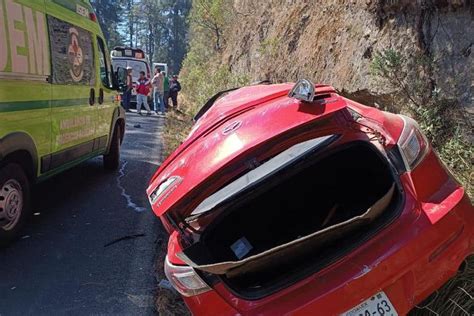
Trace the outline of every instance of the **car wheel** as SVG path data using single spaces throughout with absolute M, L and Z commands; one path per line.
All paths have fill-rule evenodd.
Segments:
M 0 246 L 6 245 L 18 237 L 19 232 L 25 221 L 28 217 L 30 210 L 30 184 L 28 179 L 21 166 L 14 163 L 10 163 L 0 168 Z
M 120 162 L 120 157 L 121 135 L 121 129 L 120 125 L 117 125 L 114 132 L 113 137 L 111 141 L 109 152 L 108 154 L 104 155 L 103 160 L 105 169 L 113 171 L 118 169 Z

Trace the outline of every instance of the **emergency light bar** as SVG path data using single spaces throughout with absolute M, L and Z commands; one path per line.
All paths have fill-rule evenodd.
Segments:
M 112 57 L 129 57 L 139 59 L 145 59 L 145 54 L 143 50 L 139 49 L 124 47 L 115 47 L 112 51 L 111 53 Z
M 301 79 L 296 82 L 296 83 L 292 89 L 289 93 L 288 96 L 292 98 L 295 98 L 304 102 L 313 102 L 315 94 L 315 91 L 314 84 L 310 81 L 306 79 Z

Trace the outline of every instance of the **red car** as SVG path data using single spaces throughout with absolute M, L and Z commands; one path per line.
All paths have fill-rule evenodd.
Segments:
M 197 115 L 195 125 L 188 138 L 162 165 L 152 179 L 147 191 L 153 210 L 170 234 L 165 269 L 166 275 L 194 315 L 377 315 L 404 315 L 455 275 L 467 257 L 474 253 L 474 209 L 464 190 L 439 160 L 426 138 L 412 119 L 371 108 L 342 97 L 329 85 L 314 85 L 305 79 L 294 84 L 256 85 L 223 92 L 212 98 Z

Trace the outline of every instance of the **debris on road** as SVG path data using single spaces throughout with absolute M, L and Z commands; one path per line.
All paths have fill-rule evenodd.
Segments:
M 107 247 L 122 241 L 133 239 L 140 237 L 145 237 L 146 235 L 142 233 L 143 234 L 137 234 L 125 236 L 114 240 L 104 245 L 104 247 Z
M 167 279 L 163 279 L 158 283 L 160 284 L 158 284 L 160 288 L 171 290 L 171 291 L 176 292 L 176 291 L 171 284 Z

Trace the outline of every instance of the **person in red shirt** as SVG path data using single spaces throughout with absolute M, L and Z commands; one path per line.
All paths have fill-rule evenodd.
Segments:
M 141 115 L 141 111 L 142 105 L 142 103 L 147 111 L 147 115 L 149 116 L 151 115 L 151 111 L 149 107 L 147 97 L 150 92 L 150 82 L 145 76 L 145 72 L 141 71 L 140 76 L 137 82 L 137 89 L 136 87 L 137 95 L 137 113 Z

